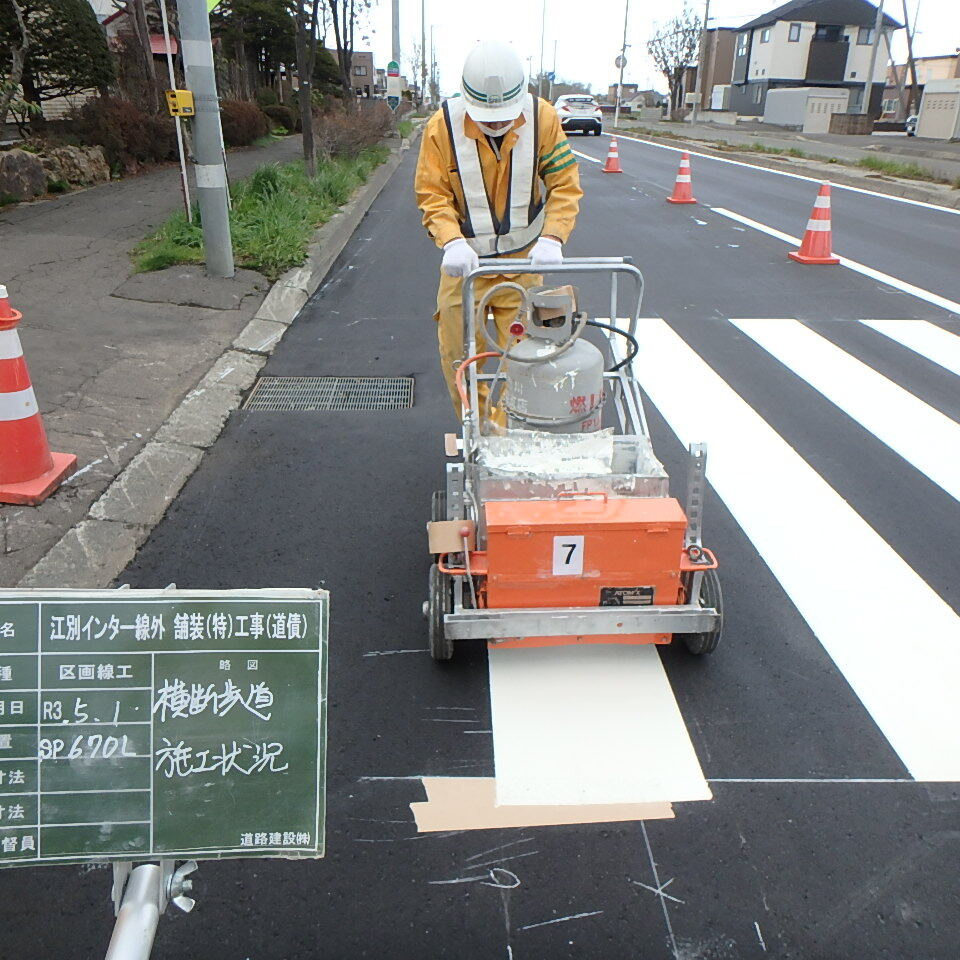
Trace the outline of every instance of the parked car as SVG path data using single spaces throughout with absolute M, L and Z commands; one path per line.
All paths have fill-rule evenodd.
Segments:
M 906 130 L 907 136 L 915 137 L 918 119 L 918 114 L 913 114 L 906 118 Z
M 558 98 L 555 105 L 564 132 L 577 131 L 584 133 L 592 133 L 599 136 L 602 131 L 601 109 L 594 97 L 587 95 L 565 95 Z

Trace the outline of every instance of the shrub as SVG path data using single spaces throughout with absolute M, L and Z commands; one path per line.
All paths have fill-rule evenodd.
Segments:
M 65 180 L 59 179 L 54 180 L 48 180 L 47 187 L 47 192 L 51 194 L 62 194 L 70 191 L 70 187 L 69 185 Z
M 293 110 L 288 106 L 276 104 L 278 105 L 268 105 L 263 108 L 263 111 L 272 122 L 275 127 L 282 127 L 289 131 L 294 130 L 297 122 L 296 116 Z
M 129 101 L 117 98 L 97 98 L 87 102 L 72 114 L 73 132 L 82 145 L 101 145 L 112 169 L 126 169 L 139 163 L 154 163 L 176 158 L 176 144 L 174 126 L 168 117 L 147 114 Z
M 277 94 L 271 87 L 262 87 L 255 93 L 255 98 L 257 105 L 263 109 L 268 107 L 277 105 L 279 101 Z
M 391 133 L 393 126 L 392 114 L 384 101 L 370 101 L 357 104 L 354 110 L 336 109 L 315 117 L 315 140 L 318 153 L 323 156 L 332 157 L 355 156 L 368 147 L 374 146 Z
M 221 120 L 225 145 L 229 147 L 247 146 L 270 132 L 270 123 L 266 115 L 252 102 L 239 100 L 224 100 L 221 104 Z

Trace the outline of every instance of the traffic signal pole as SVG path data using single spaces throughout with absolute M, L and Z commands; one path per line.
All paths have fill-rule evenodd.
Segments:
M 222 144 L 219 101 L 217 93 L 207 1 L 203 0 L 177 0 L 181 45 L 186 85 L 194 93 L 195 113 L 193 121 L 196 189 L 202 227 L 207 274 L 214 277 L 231 278 L 236 274 L 230 233 L 228 191 Z

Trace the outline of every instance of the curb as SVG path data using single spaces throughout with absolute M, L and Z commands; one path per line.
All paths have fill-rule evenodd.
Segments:
M 317 290 L 375 200 L 398 167 L 404 153 L 416 141 L 423 123 L 417 124 L 411 137 L 402 141 L 347 204 L 316 231 L 304 264 L 285 273 L 272 286 L 254 317 L 157 430 L 155 434 L 91 506 L 86 517 L 70 528 L 20 580 L 17 587 L 98 588 L 108 586 L 128 565 L 219 436 L 225 424 L 311 295 Z
M 847 172 L 849 166 L 840 162 L 832 164 L 821 161 L 799 159 L 795 162 L 781 161 L 774 155 L 757 155 L 748 151 L 729 149 L 722 150 L 711 146 L 709 141 L 633 133 L 629 131 L 622 131 L 613 135 L 685 149 L 695 150 L 713 157 L 735 159 L 739 162 L 763 168 L 826 180 L 832 183 L 872 190 L 873 192 L 928 203 L 947 208 L 960 209 L 960 190 L 952 189 L 945 185 L 945 192 L 924 188 L 904 179 Z

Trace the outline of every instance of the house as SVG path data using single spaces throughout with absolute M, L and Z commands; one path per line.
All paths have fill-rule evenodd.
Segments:
M 378 72 L 374 65 L 373 54 L 368 51 L 354 51 L 351 58 L 350 75 L 355 95 L 359 98 L 369 98 L 377 94 L 378 79 Z M 327 49 L 335 64 L 339 62 L 336 49 Z
M 703 56 L 695 63 L 686 67 L 681 78 L 679 101 L 680 105 L 684 105 L 688 94 L 699 93 L 703 96 L 699 109 L 727 109 L 721 106 L 712 107 L 713 93 L 716 87 L 729 85 L 732 73 L 738 33 L 738 28 L 710 28 L 706 33 Z M 700 59 L 703 61 L 703 83 L 699 79 Z
M 926 82 L 960 78 L 960 51 L 951 54 L 935 56 L 914 57 L 918 88 L 917 97 L 921 96 Z M 912 84 L 912 76 L 907 63 L 889 66 L 883 101 L 883 119 L 893 119 L 897 114 L 902 89 L 906 89 L 905 100 L 909 99 L 909 91 Z
M 635 83 L 624 83 L 621 89 L 620 96 L 621 104 L 634 99 L 639 93 L 639 85 Z M 618 86 L 615 82 L 614 84 L 609 85 L 607 95 L 605 101 L 614 105 L 617 101 L 617 92 Z
M 771 89 L 789 87 L 845 88 L 848 92 L 849 112 L 859 113 L 866 84 L 870 86 L 868 114 L 879 116 L 892 34 L 902 25 L 884 13 L 873 76 L 868 78 L 872 51 L 877 8 L 867 0 L 791 0 L 784 4 L 743 25 L 738 32 L 732 72 L 730 108 L 741 115 L 758 116 L 764 113 L 767 92 Z

